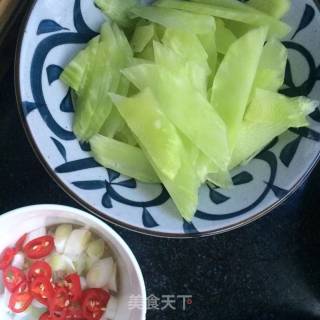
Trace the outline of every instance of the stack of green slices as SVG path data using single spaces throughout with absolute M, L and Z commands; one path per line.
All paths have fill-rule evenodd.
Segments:
M 199 187 L 206 181 L 225 188 L 231 186 L 230 170 L 250 160 L 275 137 L 292 127 L 308 126 L 307 116 L 317 107 L 317 103 L 304 97 L 290 98 L 278 93 L 283 84 L 288 52 L 279 40 L 290 32 L 290 27 L 279 19 L 290 9 L 290 0 L 249 0 L 246 4 L 233 0 L 195 0 L 191 1 L 159 0 L 151 6 L 143 6 L 136 0 L 96 0 L 96 5 L 110 18 L 102 25 L 100 35 L 91 40 L 88 44 L 70 63 L 60 78 L 73 89 L 75 106 L 74 131 L 80 141 L 89 141 L 95 160 L 104 166 L 146 183 L 163 183 L 184 219 L 191 220 L 197 208 Z

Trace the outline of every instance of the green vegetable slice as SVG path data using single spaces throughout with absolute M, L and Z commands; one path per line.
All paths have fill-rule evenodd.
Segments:
M 269 1 L 261 0 L 250 0 L 246 3 L 250 6 L 256 9 L 264 12 L 269 15 L 273 16 L 276 18 L 282 18 L 290 9 L 292 0 L 267 0 Z
M 121 130 L 116 133 L 115 135 L 115 139 L 117 139 L 117 140 L 128 144 L 133 146 L 137 146 L 138 144 L 137 140 L 134 135 L 130 129 L 127 125 L 125 123 Z
M 225 170 L 230 159 L 227 137 L 226 126 L 207 100 L 195 89 L 190 81 L 187 77 L 182 78 L 175 73 L 172 73 L 158 65 L 147 64 L 131 67 L 123 70 L 124 75 L 140 90 L 150 87 L 159 102 L 161 109 L 177 128 L 212 161 L 221 169 Z M 215 143 L 206 143 L 210 141 Z
M 132 22 L 129 18 L 128 15 L 129 10 L 134 7 L 138 5 L 139 5 L 139 0 L 95 0 L 95 4 L 113 21 L 114 21 L 119 25 L 123 27 L 127 27 L 131 26 Z
M 306 116 L 313 112 L 318 105 L 318 102 L 304 97 L 289 98 L 281 94 L 270 91 L 260 89 L 256 89 L 251 103 L 246 113 L 245 120 L 259 124 L 260 123 L 284 123 L 289 125 L 292 127 L 301 127 L 308 126 L 308 122 Z
M 88 43 L 87 47 L 80 51 L 71 61 L 65 68 L 60 77 L 60 78 L 66 85 L 70 87 L 77 92 L 79 91 L 85 75 L 85 73 L 91 61 L 91 57 L 95 56 L 98 47 L 99 41 L 100 36 L 97 36 Z
M 278 91 L 282 86 L 284 82 L 285 76 L 285 72 L 288 56 L 287 50 L 283 44 L 278 40 L 273 38 L 268 41 L 263 50 L 255 82 L 255 87 L 273 91 Z
M 221 19 L 216 19 L 216 26 L 217 24 L 216 33 L 216 41 L 217 51 L 222 54 L 225 55 L 227 52 L 229 48 L 237 39 L 237 38 L 232 32 L 232 31 L 227 28 L 224 23 Z
M 90 140 L 91 152 L 96 161 L 107 168 L 112 169 L 120 173 L 136 179 L 142 182 L 149 183 L 158 183 L 159 179 L 153 169 L 149 162 L 140 148 L 129 145 L 101 135 L 95 135 Z
M 142 52 L 155 36 L 156 35 L 155 26 L 154 24 L 150 24 L 146 25 L 138 25 L 135 30 L 133 36 L 131 40 L 131 46 L 134 52 Z
M 111 112 L 107 119 L 103 125 L 99 132 L 102 135 L 106 137 L 112 138 L 124 127 L 125 123 L 121 116 L 120 115 L 116 107 L 113 107 Z
M 208 15 L 200 15 L 189 12 L 182 11 L 169 8 L 163 8 L 151 6 L 143 6 L 145 7 L 134 8 L 130 10 L 132 17 L 138 17 L 146 19 L 150 21 L 161 25 L 167 28 L 175 28 L 197 34 L 201 34 L 210 32 L 214 26 L 214 20 Z
M 293 98 L 288 98 L 280 94 L 264 90 L 257 89 L 253 99 L 246 114 L 245 120 L 242 124 L 237 137 L 237 142 L 231 159 L 230 169 L 250 159 L 266 146 L 270 141 L 284 132 L 291 127 L 299 127 L 308 126 L 306 115 L 311 113 L 319 104 L 319 103 L 303 97 Z
M 120 69 L 129 65 L 132 58 L 132 52 L 124 34 L 115 24 L 111 25 L 105 22 L 101 31 L 100 41 L 98 45 L 97 51 L 90 64 L 85 79 L 83 89 L 79 91 L 73 129 L 76 135 L 80 140 L 87 141 L 95 134 L 98 133 L 112 110 L 112 102 L 109 96 L 109 92 L 121 92 L 127 93 L 129 86 L 128 82 L 121 77 Z
M 113 95 L 112 96 L 113 101 L 117 107 L 119 112 L 146 151 L 161 173 L 170 179 L 173 179 L 176 175 L 181 165 L 181 154 L 183 146 L 180 138 L 176 129 L 163 113 L 160 108 L 158 102 L 150 90 L 147 89 L 137 95 L 129 98 Z
M 257 27 L 261 26 L 265 26 L 269 27 L 269 34 L 277 37 L 281 38 L 285 36 L 290 32 L 290 28 L 287 24 L 265 14 L 255 11 L 254 12 L 241 10 L 219 6 L 211 5 L 200 3 L 196 3 L 187 1 L 171 0 L 158 0 L 155 4 L 156 6 L 166 8 L 178 9 L 199 14 L 207 15 L 211 15 L 215 17 L 241 22 L 253 25 Z
M 212 90 L 212 104 L 225 123 L 228 129 L 229 143 L 231 150 L 234 148 L 239 127 L 241 124 L 253 87 L 254 79 L 255 79 L 267 32 L 266 28 L 260 28 L 249 32 L 232 44 L 220 66 L 215 77 Z

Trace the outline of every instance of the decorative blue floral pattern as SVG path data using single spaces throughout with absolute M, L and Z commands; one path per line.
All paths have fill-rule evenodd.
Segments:
M 58 63 L 54 62 L 45 67 L 47 58 L 52 51 L 58 47 L 69 45 L 84 44 L 97 34 L 87 25 L 81 11 L 81 0 L 74 0 L 73 17 L 74 32 L 51 19 L 44 19 L 40 21 L 35 36 L 41 37 L 33 52 L 29 77 L 31 91 L 34 101 L 23 100 L 22 109 L 26 118 L 37 111 L 49 130 L 51 142 L 60 156 L 60 163 L 52 168 L 62 181 L 64 176 L 72 177 L 68 184 L 82 192 L 94 191 L 99 192 L 101 206 L 109 211 L 119 206 L 124 206 L 129 210 L 138 209 L 140 216 L 140 223 L 135 228 L 148 230 L 155 229 L 166 235 L 166 226 L 162 225 L 162 217 L 158 215 L 151 209 L 169 206 L 169 196 L 163 185 L 150 199 L 134 200 L 145 186 L 141 186 L 133 179 L 126 178 L 111 169 L 104 170 L 105 177 L 101 178 L 95 175 L 88 179 L 88 173 L 83 180 L 81 173 L 101 168 L 88 153 L 90 146 L 86 144 L 80 144 L 82 157 L 75 159 L 69 148 L 70 143 L 76 143 L 76 139 L 72 131 L 59 123 L 50 101 L 46 100 L 42 74 L 45 69 L 48 85 L 52 87 L 58 81 L 63 69 Z M 191 223 L 181 220 L 180 225 L 175 235 L 191 234 L 195 235 L 205 232 L 214 231 L 219 228 L 219 224 L 222 220 L 226 228 L 234 219 L 244 216 L 254 216 L 254 211 L 259 212 L 267 208 L 261 204 L 268 198 L 274 197 L 270 204 L 286 197 L 290 192 L 287 186 L 279 186 L 278 176 L 280 164 L 282 170 L 289 169 L 294 161 L 301 145 L 307 140 L 318 144 L 320 140 L 320 133 L 313 128 L 302 128 L 289 130 L 291 135 L 284 144 L 277 138 L 264 149 L 255 159 L 265 166 L 265 172 L 262 178 L 249 168 L 233 175 L 233 182 L 236 188 L 247 188 L 262 180 L 262 186 L 259 193 L 247 203 L 227 207 L 234 197 L 232 190 L 222 190 L 210 184 L 203 187 L 203 194 L 207 194 L 205 210 L 199 209 L 196 214 L 195 222 Z M 306 46 L 302 44 L 296 39 L 304 34 L 317 16 L 313 5 L 307 0 L 305 6 L 295 31 L 288 41 L 283 42 L 290 51 L 295 51 L 302 56 L 309 68 L 309 73 L 303 82 L 297 84 L 291 60 L 287 65 L 285 84 L 282 92 L 289 96 L 310 95 L 320 77 L 320 66 L 316 64 L 315 59 Z M 62 98 L 59 104 L 59 113 L 67 115 L 73 113 L 72 97 L 69 89 Z M 316 123 L 320 123 L 320 113 L 317 109 L 310 117 Z M 210 221 L 215 222 L 217 226 L 212 225 L 212 230 L 207 230 L 201 222 Z M 112 218 L 115 222 L 121 223 L 114 214 Z M 132 189 L 131 193 L 121 192 Z M 131 221 L 121 221 L 129 225 Z M 28 126 L 32 125 L 27 118 Z

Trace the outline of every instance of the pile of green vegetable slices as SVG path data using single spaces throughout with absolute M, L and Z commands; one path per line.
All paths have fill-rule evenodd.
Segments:
M 102 165 L 146 183 L 163 183 L 184 219 L 191 220 L 197 208 L 199 187 L 207 180 L 221 187 L 231 187 L 230 169 L 248 161 L 273 139 L 291 127 L 309 126 L 306 117 L 317 107 L 317 103 L 304 97 L 289 98 L 277 93 L 283 84 L 288 52 L 279 40 L 290 32 L 290 27 L 279 19 L 290 9 L 290 0 L 249 0 L 246 4 L 233 0 L 194 0 L 190 1 L 160 0 L 148 6 L 139 5 L 138 0 L 95 0 L 96 5 L 110 18 L 102 26 L 100 35 L 90 41 L 85 49 L 78 54 L 65 69 L 61 76 L 62 81 L 73 89 L 75 106 L 74 131 L 79 140 L 90 142 L 93 157 Z

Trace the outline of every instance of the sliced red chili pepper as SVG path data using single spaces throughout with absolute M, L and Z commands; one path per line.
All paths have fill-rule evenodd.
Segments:
M 43 261 L 38 261 L 34 263 L 33 263 L 30 268 L 28 272 L 28 278 L 31 282 L 34 278 L 36 278 L 40 276 L 47 277 L 45 278 L 51 279 L 52 275 L 52 270 L 49 264 Z
M 86 319 L 92 319 L 97 320 L 101 319 L 101 318 L 105 311 L 110 298 L 110 294 L 106 291 L 102 289 L 88 289 L 83 292 L 82 299 L 82 308 L 83 314 Z
M 40 317 L 39 320 L 52 320 L 52 318 L 50 316 L 49 312 L 47 312 L 43 313 Z
M 13 293 L 10 298 L 9 303 L 9 309 L 15 313 L 20 313 L 24 311 L 31 305 L 33 298 L 29 290 L 28 283 L 25 281 L 20 284 Z
M 69 306 L 70 304 L 70 300 L 68 290 L 65 288 L 61 288 L 59 287 L 54 290 L 54 293 L 50 302 L 49 309 L 50 307 L 50 311 L 54 312 L 55 311 L 60 311 Z
M 16 255 L 17 251 L 15 248 L 6 248 L 2 253 L 0 256 L 0 270 L 4 270 L 5 269 L 10 265 L 13 260 L 15 255 Z
M 11 266 L 9 266 L 3 273 L 3 282 L 5 287 L 11 292 L 12 292 L 22 283 L 26 281 L 26 277 L 22 270 L 18 268 Z
M 54 248 L 54 240 L 52 236 L 48 235 L 47 235 L 35 239 L 29 242 L 25 245 L 23 249 L 28 258 L 33 259 L 39 259 L 43 258 L 47 256 L 51 253 Z
M 72 273 L 65 277 L 66 286 L 69 292 L 71 299 L 72 302 L 75 302 L 80 300 L 82 295 L 82 292 L 80 278 L 78 274 L 74 273 Z
M 17 251 L 19 251 L 23 249 L 23 246 L 27 238 L 27 233 L 25 234 L 19 238 L 20 239 L 16 242 L 15 247 Z
M 41 276 L 40 276 L 32 280 L 30 287 L 30 290 L 34 298 L 35 299 L 41 303 L 47 306 L 48 306 L 53 296 L 54 292 L 54 290 L 51 283 L 49 278 Z
M 82 309 L 81 306 L 70 306 L 67 310 L 66 319 L 69 320 L 81 320 L 85 319 L 83 315 Z

